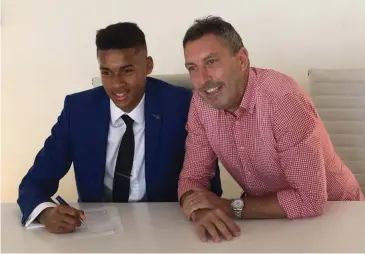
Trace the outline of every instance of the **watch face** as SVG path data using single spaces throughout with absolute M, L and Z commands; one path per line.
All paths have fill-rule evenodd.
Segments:
M 244 203 L 241 199 L 237 199 L 232 202 L 232 207 L 235 208 L 242 208 L 244 204 Z

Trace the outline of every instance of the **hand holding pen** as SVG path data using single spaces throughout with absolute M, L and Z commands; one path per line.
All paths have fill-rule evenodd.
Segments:
M 83 211 L 72 207 L 65 202 L 59 195 L 56 199 L 61 204 L 55 207 L 49 207 L 42 211 L 38 218 L 41 223 L 44 224 L 47 230 L 52 233 L 69 233 L 74 231 L 76 227 L 80 227 L 82 224 L 86 225 L 85 220 L 86 218 Z

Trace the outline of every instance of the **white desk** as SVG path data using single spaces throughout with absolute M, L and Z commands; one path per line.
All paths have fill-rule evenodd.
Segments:
M 70 240 L 61 239 L 56 235 L 49 234 L 43 229 L 27 230 L 20 225 L 20 213 L 17 204 L 2 204 L 1 211 L 1 252 L 8 252 L 134 252 L 255 252 L 365 252 L 365 202 L 331 202 L 323 216 L 311 219 L 291 221 L 287 220 L 272 220 L 238 221 L 242 232 L 241 236 L 229 242 L 214 243 L 210 242 L 206 243 L 200 242 L 194 231 L 193 227 L 182 215 L 176 203 L 153 203 L 117 204 L 124 228 L 124 233 L 116 235 Z M 98 204 L 82 204 L 88 207 L 96 206 Z

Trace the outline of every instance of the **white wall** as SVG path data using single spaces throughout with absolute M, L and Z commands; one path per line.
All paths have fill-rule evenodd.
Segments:
M 2 200 L 12 202 L 16 200 L 18 184 L 32 163 L 35 155 L 42 145 L 59 113 L 66 94 L 90 88 L 92 77 L 98 75 L 98 71 L 95 53 L 94 39 L 96 30 L 114 22 L 123 21 L 136 21 L 144 31 L 147 37 L 149 52 L 155 59 L 154 74 L 178 73 L 185 72 L 181 42 L 185 31 L 195 18 L 210 14 L 219 15 L 231 22 L 241 34 L 245 44 L 249 51 L 252 65 L 277 69 L 291 75 L 307 89 L 307 72 L 310 67 L 327 68 L 365 68 L 365 0 L 308 0 L 304 1 L 284 0 L 247 0 L 227 1 L 224 5 L 221 0 L 150 1 L 110 0 L 3 0 L 2 15 L 2 144 Z M 77 200 L 72 174 L 68 174 L 61 184 L 60 193 L 70 200 Z M 237 188 L 226 174 L 223 174 L 224 186 L 229 197 L 237 194 Z

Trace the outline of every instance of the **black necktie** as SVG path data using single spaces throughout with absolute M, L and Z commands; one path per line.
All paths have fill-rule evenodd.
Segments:
M 134 141 L 133 124 L 133 120 L 127 115 L 123 115 L 122 117 L 127 127 L 125 132 L 122 138 L 118 152 L 118 154 L 115 169 L 113 187 L 113 202 L 128 202 L 130 189 L 130 182 L 131 172 L 133 164 L 134 152 Z

